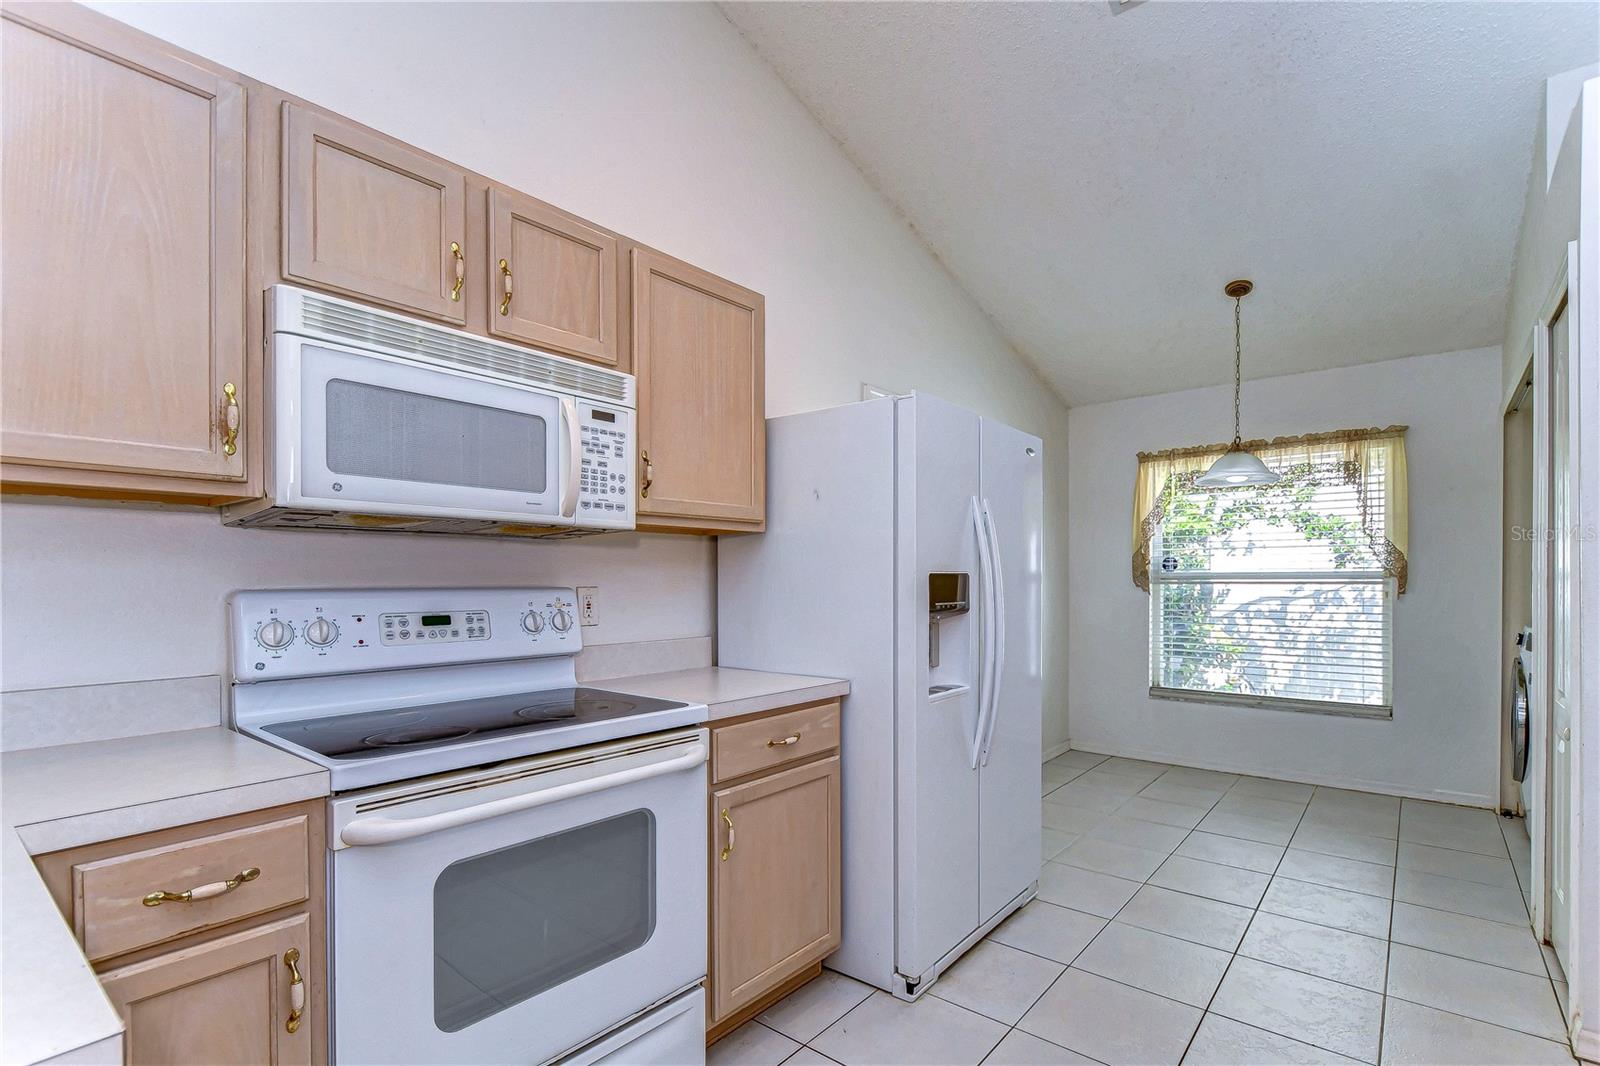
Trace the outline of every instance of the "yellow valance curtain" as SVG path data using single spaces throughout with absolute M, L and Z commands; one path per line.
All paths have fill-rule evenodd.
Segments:
M 1356 487 L 1365 531 L 1386 573 L 1396 578 L 1398 591 L 1404 593 L 1407 584 L 1408 508 L 1407 470 L 1404 443 L 1405 425 L 1384 428 L 1354 429 L 1242 442 L 1272 469 L 1282 471 L 1301 466 L 1333 470 L 1339 478 Z M 1216 444 L 1140 454 L 1134 495 L 1132 572 L 1135 584 L 1149 592 L 1150 543 L 1163 520 L 1172 494 L 1182 488 L 1192 492 L 1192 480 L 1228 450 L 1229 444 Z M 1370 472 L 1382 471 L 1385 490 L 1382 514 L 1372 514 L 1367 497 Z

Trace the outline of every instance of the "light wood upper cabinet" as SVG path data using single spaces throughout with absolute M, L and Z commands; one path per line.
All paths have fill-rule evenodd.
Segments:
M 230 417 L 238 425 L 241 407 L 230 408 L 224 392 L 230 385 L 237 399 L 245 386 L 244 268 L 245 240 L 245 90 L 238 81 L 145 35 L 74 5 L 7 4 L 0 27 L 0 122 L 3 131 L 3 192 L 1 196 L 4 374 L 0 378 L 0 450 L 7 489 L 229 497 L 246 474 L 243 440 L 225 447 Z
M 764 297 L 690 265 L 642 248 L 632 249 L 632 315 L 633 369 L 638 379 L 640 472 L 639 527 L 716 531 L 756 531 L 765 527 Z
M 618 360 L 617 237 L 532 198 L 497 187 L 488 191 L 489 261 L 489 329 L 495 336 L 614 366 Z
M 466 290 L 466 255 L 479 253 L 469 247 L 466 212 L 466 173 L 342 119 L 288 102 L 283 105 L 282 223 L 285 277 L 457 324 L 466 322 L 466 299 L 480 297 Z
M 840 828 L 840 758 L 837 754 L 712 793 L 712 1019 L 724 1019 L 837 948 L 841 934 Z
M 173 951 L 101 974 L 102 987 L 125 1021 L 124 1056 L 129 1065 L 203 1063 L 213 1066 L 309 1065 L 313 1060 L 312 1030 L 302 1015 L 289 1027 L 295 996 L 305 996 L 304 978 L 311 960 L 310 917 L 298 916 Z

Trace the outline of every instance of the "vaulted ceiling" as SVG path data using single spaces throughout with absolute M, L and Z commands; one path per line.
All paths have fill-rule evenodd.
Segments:
M 724 3 L 723 9 L 1020 350 L 1071 404 L 1222 383 L 1232 372 L 1232 308 L 1221 287 L 1233 277 L 1253 277 L 1257 290 L 1244 303 L 1246 376 L 1259 377 L 1500 343 L 1510 272 L 1546 77 L 1596 60 L 1596 3 L 1278 3 L 1085 0 L 1065 3 Z

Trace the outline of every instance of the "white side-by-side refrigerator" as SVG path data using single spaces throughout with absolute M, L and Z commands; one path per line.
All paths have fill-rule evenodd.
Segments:
M 827 966 L 908 999 L 922 994 L 973 942 L 1035 894 L 1041 866 L 1042 446 L 1038 438 L 934 397 L 919 394 L 864 402 L 768 420 L 767 532 L 719 539 L 718 550 L 718 648 L 720 665 L 848 678 L 852 686 L 842 710 L 843 940 Z

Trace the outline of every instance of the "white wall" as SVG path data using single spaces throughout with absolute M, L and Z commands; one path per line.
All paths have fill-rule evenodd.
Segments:
M 1393 719 L 1379 720 L 1151 699 L 1148 694 L 1148 595 L 1132 584 L 1130 518 L 1137 452 L 1222 441 L 1230 425 L 1231 388 L 1213 388 L 1072 408 L 1069 422 L 1069 560 L 1070 610 L 1069 714 L 1073 747 L 1299 780 L 1490 806 L 1498 793 L 1499 735 L 1497 645 L 1500 627 L 1500 467 L 1499 350 L 1490 348 L 1246 382 L 1243 393 L 1244 431 L 1251 438 L 1406 423 L 1410 487 L 1409 589 L 1395 605 Z
M 94 5 L 134 25 L 743 283 L 767 295 L 767 413 L 779 414 L 856 400 L 863 380 L 894 388 L 929 390 L 1027 429 L 1046 440 L 1048 564 L 1054 570 L 1047 692 L 1065 690 L 1065 407 L 1000 337 L 994 327 L 717 10 L 702 4 L 137 4 Z M 608 621 L 592 638 L 607 641 L 710 633 L 712 559 L 705 543 L 655 536 L 573 546 L 316 534 L 251 534 L 219 529 L 211 514 L 161 514 L 5 505 L 4 687 L 220 671 L 220 643 L 188 639 L 174 652 L 160 634 L 173 616 L 194 616 L 185 633 L 220 623 L 222 594 L 241 584 L 490 581 L 523 575 L 601 583 Z M 161 620 L 124 638 L 109 659 L 88 644 L 109 618 L 130 622 L 150 617 L 139 595 L 161 571 L 172 576 Z M 1064 704 L 1047 709 L 1046 744 L 1065 739 Z
M 1546 300 L 1570 242 L 1578 239 L 1581 138 L 1576 89 L 1590 67 L 1552 77 L 1546 83 L 1509 289 L 1502 362 L 1502 396 L 1508 401 L 1531 357 L 1531 337 L 1537 317 Z

